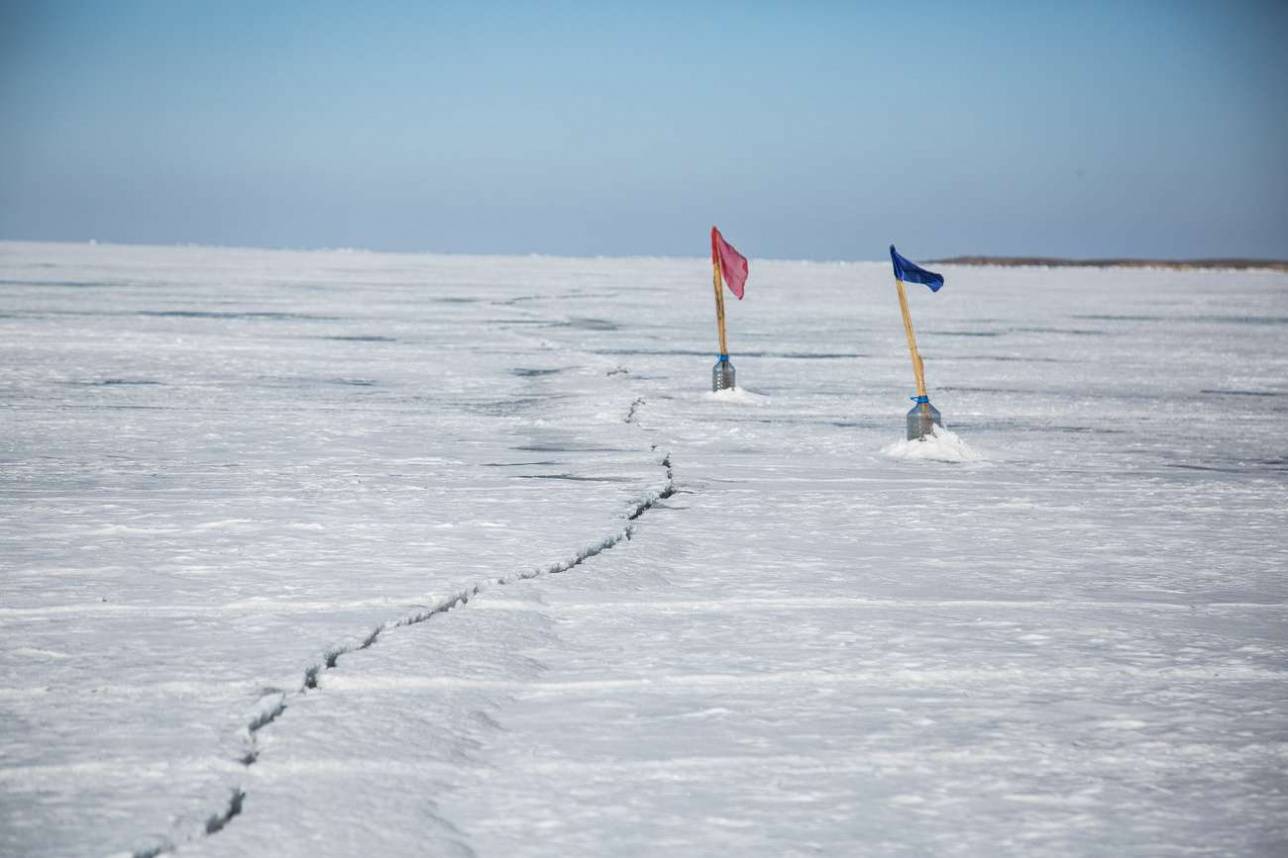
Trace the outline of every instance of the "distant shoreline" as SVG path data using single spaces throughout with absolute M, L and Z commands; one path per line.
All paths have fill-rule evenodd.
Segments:
M 1017 267 L 1075 267 L 1098 268 L 1122 267 L 1131 268 L 1159 268 L 1179 270 L 1265 270 L 1288 272 L 1288 261 L 1282 260 L 1252 259 L 1242 258 L 1175 260 L 1120 258 L 1094 259 L 1079 259 L 1040 257 L 961 256 L 932 260 L 928 264 Z

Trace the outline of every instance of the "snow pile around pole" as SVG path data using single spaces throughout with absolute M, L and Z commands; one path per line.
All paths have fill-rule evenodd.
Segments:
M 769 397 L 761 394 L 757 394 L 740 387 L 736 387 L 708 393 L 704 395 L 715 401 L 732 404 L 761 406 L 768 402 Z
M 931 434 L 921 439 L 900 441 L 882 448 L 882 454 L 896 459 L 953 462 L 979 461 L 982 457 L 955 433 L 941 426 L 934 426 Z

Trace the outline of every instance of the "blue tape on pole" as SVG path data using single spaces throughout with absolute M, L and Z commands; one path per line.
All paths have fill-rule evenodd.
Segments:
M 919 395 L 917 396 L 910 397 L 911 400 L 918 404 L 929 404 L 929 400 L 928 396 Z
M 730 357 L 726 354 L 721 354 L 717 356 L 719 362 L 728 362 Z

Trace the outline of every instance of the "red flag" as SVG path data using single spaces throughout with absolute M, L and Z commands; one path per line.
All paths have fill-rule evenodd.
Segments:
M 717 228 L 713 226 L 711 231 L 713 264 L 718 264 L 724 281 L 730 290 L 740 301 L 743 297 L 745 284 L 749 271 L 747 259 L 725 240 Z

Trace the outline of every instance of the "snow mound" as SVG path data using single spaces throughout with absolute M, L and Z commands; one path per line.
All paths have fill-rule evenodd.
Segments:
M 957 435 L 951 431 L 940 426 L 935 426 L 931 435 L 921 439 L 900 441 L 882 448 L 882 453 L 895 459 L 955 462 L 977 461 L 983 458 Z
M 760 406 L 768 403 L 769 397 L 761 394 L 756 394 L 739 387 L 735 387 L 713 392 L 709 392 L 705 395 L 711 399 L 720 402 L 735 404 Z

